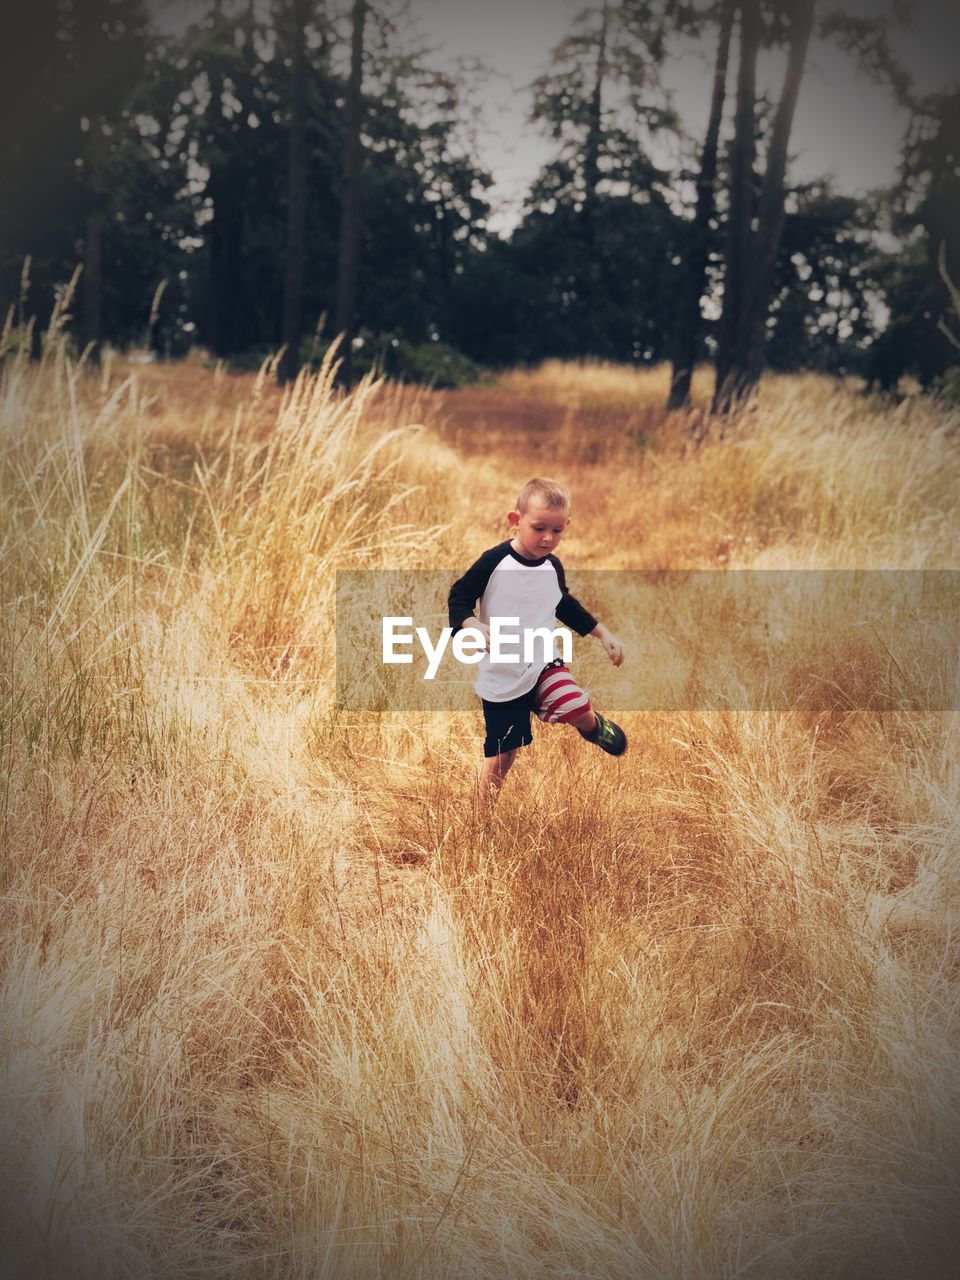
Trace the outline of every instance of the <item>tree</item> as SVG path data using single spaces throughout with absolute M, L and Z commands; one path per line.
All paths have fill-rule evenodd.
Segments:
M 718 146 L 726 92 L 727 69 L 736 5 L 735 0 L 723 0 L 720 16 L 720 26 L 709 117 L 697 183 L 696 207 L 686 250 L 683 284 L 677 306 L 677 317 L 672 359 L 672 372 L 668 403 L 668 411 L 680 408 L 688 403 L 701 319 L 700 302 L 704 291 L 711 238 L 711 222 L 714 215 Z
M 951 295 L 940 264 L 941 254 L 946 275 L 955 281 L 960 275 L 960 238 L 956 230 L 960 223 L 960 90 L 953 88 L 915 100 L 902 154 L 901 181 L 888 200 L 886 231 L 895 237 L 897 248 L 877 264 L 883 299 L 889 312 L 888 324 L 871 347 L 865 371 L 870 382 L 884 391 L 894 391 L 902 374 L 914 374 L 925 388 L 935 385 L 955 362 L 954 350 L 939 324 L 951 304 Z
M 148 22 L 141 0 L 76 0 L 70 26 L 75 57 L 75 101 L 87 139 L 83 147 L 83 170 L 87 201 L 84 238 L 84 271 L 81 282 L 83 309 L 82 335 L 92 361 L 98 362 L 102 336 L 103 252 L 108 213 L 107 167 L 113 136 L 121 122 L 144 55 Z
M 346 130 L 341 109 L 350 84 L 337 63 L 338 35 L 322 8 L 307 1 L 305 36 L 292 41 L 294 0 L 272 14 L 259 4 L 231 5 L 215 0 L 186 31 L 163 38 L 129 20 L 140 41 L 137 56 L 115 57 L 121 48 L 120 14 L 135 9 L 134 0 L 96 0 L 78 17 L 79 0 L 37 0 L 13 11 L 15 43 L 23 54 L 0 84 L 5 109 L 0 124 L 0 301 L 3 317 L 20 300 L 24 258 L 31 257 L 28 308 L 48 302 L 84 256 L 90 287 L 80 300 L 86 335 L 119 343 L 149 339 L 171 354 L 197 342 L 238 365 L 259 362 L 284 342 L 295 356 L 303 329 L 319 333 L 334 308 L 338 278 Z M 486 241 L 487 177 L 471 159 L 462 84 L 431 69 L 421 49 L 412 49 L 383 3 L 369 9 L 364 64 L 368 90 L 361 98 L 365 181 L 379 216 L 359 223 L 356 247 L 355 311 L 370 350 L 396 338 L 414 345 L 446 337 L 457 323 L 458 285 L 468 256 Z M 86 49 L 110 38 L 101 57 L 81 52 L 81 18 L 90 23 Z M 166 281 L 158 322 L 147 325 L 151 301 Z M 294 102 L 302 95 L 302 135 L 294 128 Z
M 144 4 L 139 0 L 41 0 L 13 11 L 14 30 L 8 33 L 9 47 L 18 49 L 3 78 L 5 94 L 0 127 L 0 150 L 6 195 L 0 215 L 0 287 L 8 298 L 14 291 L 24 256 L 32 257 L 34 283 L 51 295 L 59 282 L 69 277 L 80 254 L 85 267 L 81 284 L 82 334 L 95 361 L 104 332 L 105 242 L 115 210 L 116 194 L 110 180 L 120 149 L 129 143 L 133 122 L 131 101 L 145 63 L 150 74 L 150 55 L 155 41 Z
M 69 99 L 70 61 L 67 42 L 59 38 L 60 12 L 55 0 L 38 0 L 34 4 L 14 6 L 5 16 L 5 40 L 8 52 L 0 82 L 0 220 L 0 300 L 4 320 L 10 307 L 18 303 L 25 258 L 30 257 L 34 302 L 40 293 L 50 296 L 63 259 L 73 251 L 81 219 L 81 190 L 75 176 L 79 126 Z
M 287 233 L 281 337 L 283 352 L 277 370 L 278 382 L 283 383 L 294 378 L 299 370 L 299 348 L 302 317 L 303 275 L 305 252 L 306 203 L 306 52 L 308 0 L 292 0 L 290 10 L 291 99 L 289 133 Z
M 877 196 L 858 198 L 836 193 L 827 179 L 792 188 L 787 194 L 787 211 L 775 274 L 769 315 L 766 363 L 777 370 L 815 369 L 834 374 L 860 371 L 879 322 L 880 280 L 875 232 L 880 209 Z
M 720 388 L 726 387 L 736 359 L 737 340 L 745 301 L 747 267 L 755 199 L 754 178 L 756 143 L 756 69 L 761 37 L 760 0 L 739 0 L 740 30 L 735 129 L 731 155 L 729 211 L 727 221 L 723 302 L 717 337 L 715 410 L 720 404 Z
M 532 120 L 543 125 L 558 147 L 556 158 L 545 166 L 533 185 L 528 202 L 529 213 L 549 216 L 572 210 L 576 217 L 563 219 L 574 237 L 566 256 L 570 277 L 564 290 L 566 320 L 579 354 L 600 354 L 610 347 L 610 336 L 604 330 L 608 310 L 604 300 L 613 267 L 600 235 L 601 205 L 611 196 L 643 203 L 665 197 L 670 185 L 666 176 L 648 156 L 650 140 L 659 130 L 677 128 L 677 119 L 666 103 L 658 75 L 666 53 L 666 32 L 677 7 L 668 1 L 606 0 L 578 15 L 569 34 L 553 50 L 550 70 L 534 82 Z
M 751 394 L 760 377 L 770 325 L 768 321 L 785 219 L 785 179 L 790 135 L 814 21 L 816 0 L 791 0 L 770 7 L 769 35 L 776 40 L 789 39 L 788 64 L 767 147 L 767 162 L 756 203 L 746 212 L 746 154 L 753 155 L 756 135 L 755 110 L 749 106 L 753 94 L 749 82 L 761 36 L 759 0 L 741 0 L 741 81 L 735 137 L 723 309 L 718 337 L 713 411 L 724 413 Z M 875 79 L 890 86 L 901 103 L 909 101 L 909 80 L 891 52 L 888 19 L 882 16 L 858 16 L 836 8 L 825 15 L 820 25 L 821 36 L 834 39 Z M 898 17 L 903 6 L 894 5 Z
M 348 389 L 352 381 L 352 349 L 356 319 L 360 208 L 362 97 L 364 46 L 364 28 L 367 10 L 366 0 L 354 0 L 352 16 L 352 31 L 350 73 L 346 95 L 343 146 L 342 182 L 335 320 L 336 329 L 343 337 L 340 371 L 340 380 Z
M 579 209 L 564 203 L 552 211 L 531 209 L 507 241 L 495 241 L 471 254 L 456 285 L 454 341 L 477 361 L 503 365 L 535 362 L 548 357 L 582 358 L 582 298 L 576 287 L 583 265 Z M 676 297 L 676 262 L 683 244 L 685 222 L 657 192 L 644 202 L 603 192 L 598 198 L 596 214 L 597 260 L 600 286 L 595 303 L 591 352 L 602 359 L 649 364 L 667 357 Z
M 432 318 L 426 324 L 427 337 L 450 341 L 461 315 L 454 295 L 468 255 L 473 248 L 484 250 L 489 242 L 486 221 L 491 209 L 485 195 L 493 180 L 471 157 L 479 150 L 470 116 L 469 77 L 483 68 L 460 65 L 453 74 L 422 68 L 417 74 L 417 99 L 408 112 L 415 122 L 408 135 L 408 159 L 417 177 L 414 202 L 415 220 L 423 232 L 417 270 L 422 283 L 433 299 Z M 376 286 L 368 280 L 368 292 Z
M 720 387 L 719 407 L 724 410 L 748 395 L 756 385 L 762 372 L 765 331 L 775 269 L 785 217 L 784 188 L 789 141 L 812 30 L 816 0 L 794 0 L 795 7 L 788 61 L 783 88 L 774 122 L 759 203 L 756 233 L 750 237 L 750 256 L 746 271 L 746 284 L 738 321 L 734 362 Z
M 946 241 L 941 243 L 938 263 L 940 273 L 949 293 L 954 313 L 960 317 L 960 289 L 954 283 L 948 271 L 946 260 Z M 941 318 L 937 326 L 955 349 L 960 350 L 960 340 L 945 319 Z
M 283 218 L 280 193 L 284 192 L 289 141 L 286 111 L 290 98 L 285 67 L 262 52 L 273 42 L 273 33 L 251 6 L 230 18 L 223 12 L 221 0 L 215 0 L 208 18 L 190 28 L 183 40 L 182 91 L 187 118 L 184 143 L 206 179 L 198 196 L 197 232 L 203 248 L 195 261 L 195 276 L 205 266 L 205 277 L 197 280 L 199 334 L 217 356 L 232 356 L 269 337 L 275 341 L 281 308 Z
M 298 348 L 303 315 L 318 316 L 331 306 L 336 236 L 335 198 L 339 136 L 336 114 L 337 80 L 329 65 L 330 34 L 323 15 L 308 4 L 301 14 L 304 24 L 296 35 L 292 0 L 274 15 L 252 4 L 228 19 L 218 0 L 211 12 L 180 39 L 179 98 L 184 115 L 182 147 L 191 158 L 193 199 L 196 211 L 189 285 L 195 301 L 196 338 L 220 357 L 258 363 L 284 340 L 285 285 L 297 256 L 297 218 L 303 217 L 303 261 L 293 283 L 301 295 L 294 348 Z M 291 129 L 294 97 L 302 95 L 302 139 Z M 304 76 L 294 92 L 295 63 L 302 54 Z M 291 188 L 291 149 L 302 192 Z M 287 307 L 296 299 L 286 290 Z M 296 157 L 301 145 L 303 165 Z
M 196 212 L 187 289 L 196 300 L 196 338 L 236 364 L 256 364 L 284 341 L 291 356 L 304 331 L 332 337 L 338 284 L 344 285 L 342 232 L 354 225 L 354 328 L 365 347 L 363 363 L 383 332 L 417 343 L 429 339 L 446 321 L 448 306 L 442 279 L 452 282 L 487 210 L 477 191 L 488 180 L 471 161 L 460 133 L 461 102 L 454 81 L 438 76 L 390 25 L 383 5 L 367 6 L 362 49 L 363 80 L 357 86 L 362 185 L 379 212 L 376 220 L 350 216 L 351 196 L 344 188 L 344 154 L 349 133 L 343 107 L 350 93 L 349 72 L 352 31 L 345 41 L 319 5 L 307 9 L 306 38 L 293 43 L 292 0 L 287 0 L 271 25 L 262 8 L 247 6 L 231 25 L 215 12 L 187 33 L 182 42 L 179 94 L 185 122 L 182 146 L 193 162 L 192 199 Z M 296 238 L 289 233 L 296 200 L 291 201 L 293 52 L 298 46 L 304 57 L 303 164 L 303 261 L 293 280 Z M 283 316 L 294 300 L 285 279 L 302 289 L 299 321 Z
M 603 144 L 603 90 L 607 72 L 608 42 L 610 34 L 610 1 L 603 0 L 597 37 L 596 62 L 593 87 L 587 106 L 587 121 L 583 163 L 584 191 L 580 214 L 584 247 L 587 259 L 587 268 L 582 281 L 584 308 L 587 317 L 592 319 L 595 309 L 595 298 L 598 275 L 596 257 L 596 223 L 601 171 L 600 161 Z
M 489 206 L 484 194 L 492 180 L 472 159 L 477 149 L 471 122 L 470 92 L 477 66 L 461 66 L 451 73 L 435 70 L 423 49 L 398 26 L 398 17 L 383 5 L 368 6 L 364 45 L 364 92 L 362 104 L 362 202 L 376 208 L 377 219 L 359 218 L 356 284 L 358 330 L 350 351 L 351 365 L 367 368 L 373 355 L 388 367 L 395 343 L 449 342 L 458 323 L 457 286 L 470 252 L 486 243 Z

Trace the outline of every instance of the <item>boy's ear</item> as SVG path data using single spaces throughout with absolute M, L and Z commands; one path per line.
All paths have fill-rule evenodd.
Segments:
M 516 510 L 511 510 L 508 514 L 508 521 L 511 527 L 515 527 L 519 524 L 520 512 Z

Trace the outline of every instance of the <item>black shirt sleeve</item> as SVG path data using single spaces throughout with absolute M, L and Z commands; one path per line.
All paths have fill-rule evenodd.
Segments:
M 562 597 L 555 611 L 558 620 L 581 636 L 588 635 L 598 624 L 598 620 L 584 608 L 580 602 L 570 593 L 567 587 L 562 563 L 554 556 L 549 557 L 556 570 Z
M 455 634 L 460 630 L 466 619 L 474 614 L 477 602 L 482 597 L 494 568 L 508 552 L 508 541 L 484 552 L 470 567 L 463 576 L 454 583 L 449 592 L 448 601 L 449 624 Z

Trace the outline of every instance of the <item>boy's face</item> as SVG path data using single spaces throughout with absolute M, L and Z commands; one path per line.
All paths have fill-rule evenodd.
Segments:
M 537 503 L 531 503 L 525 512 L 511 511 L 508 517 L 514 536 L 515 549 L 528 558 L 539 559 L 555 550 L 570 519 L 569 507 L 549 508 Z

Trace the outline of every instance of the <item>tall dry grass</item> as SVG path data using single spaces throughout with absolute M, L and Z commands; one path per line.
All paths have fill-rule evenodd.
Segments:
M 517 484 L 540 462 L 571 480 L 577 504 L 565 559 L 570 567 L 956 564 L 957 419 L 926 399 L 890 408 L 811 378 L 769 380 L 756 411 L 721 441 L 692 446 L 682 424 L 655 419 L 664 374 L 557 368 L 516 375 L 482 401 L 464 441 L 456 417 L 468 402 L 364 384 L 348 399 L 333 391 L 329 368 L 280 395 L 267 378 L 234 380 L 184 368 L 78 370 L 53 343 L 42 366 L 9 360 L 2 371 L 3 631 L 2 1241 L 10 1274 L 69 1276 L 947 1276 L 955 1273 L 958 1133 L 958 739 L 956 714 L 627 715 L 633 748 L 620 764 L 548 730 L 513 771 L 494 821 L 478 821 L 469 802 L 480 736 L 475 716 L 366 718 L 331 711 L 332 595 L 337 567 L 456 567 L 492 541 Z M 524 434 L 509 441 L 496 404 L 568 402 L 574 392 L 601 415 L 572 428 L 531 410 Z M 644 434 L 611 440 L 609 414 L 628 415 L 647 397 Z

